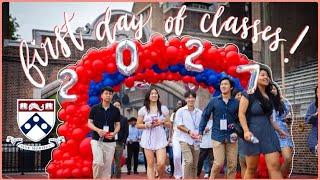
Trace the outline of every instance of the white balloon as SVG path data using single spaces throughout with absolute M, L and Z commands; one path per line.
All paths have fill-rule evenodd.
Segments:
M 257 85 L 258 78 L 260 70 L 260 68 L 259 64 L 250 64 L 246 65 L 242 65 L 236 67 L 238 68 L 236 70 L 238 73 L 247 72 L 249 71 L 251 74 L 248 85 L 247 89 L 247 93 L 249 94 L 253 94 L 255 92 Z
M 193 47 L 191 46 L 196 46 L 198 49 L 194 52 L 186 57 L 185 64 L 185 68 L 189 71 L 202 72 L 204 69 L 202 65 L 200 64 L 194 64 L 192 61 L 202 53 L 204 49 L 203 45 L 201 41 L 197 39 L 191 39 L 187 41 L 186 46 L 186 47 L 190 49 Z
M 186 91 L 191 91 L 196 92 L 199 88 L 199 86 L 197 86 L 191 83 L 185 83 L 184 86 Z
M 136 44 L 130 40 L 124 39 L 126 40 L 122 40 L 117 46 L 116 51 L 116 64 L 120 73 L 126 76 L 129 76 L 135 72 L 138 67 L 139 63 L 138 60 L 138 56 Z M 131 54 L 131 62 L 129 66 L 126 66 L 123 61 L 123 50 L 125 49 L 129 49 Z
M 144 82 L 139 81 L 135 81 L 134 86 L 138 88 L 139 89 L 149 89 L 151 85 L 150 83 L 143 81 Z
M 63 82 L 65 81 L 66 77 L 68 77 L 70 78 L 69 81 L 62 85 L 59 91 L 58 96 L 60 102 L 69 101 L 74 101 L 78 98 L 77 97 L 76 95 L 70 95 L 68 94 L 68 90 L 78 81 L 78 77 L 75 71 L 71 69 L 63 69 L 58 75 L 58 79 L 62 81 Z

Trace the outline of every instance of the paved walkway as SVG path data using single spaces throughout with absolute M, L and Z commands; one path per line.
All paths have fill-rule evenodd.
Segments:
M 45 174 L 47 173 L 26 173 L 23 175 L 22 175 L 19 173 L 15 174 L 3 174 L 3 178 L 6 179 L 45 179 L 49 177 Z M 122 173 L 122 175 L 121 179 L 147 179 L 147 176 L 145 172 L 140 172 L 139 174 L 135 174 L 127 175 L 127 173 Z M 317 179 L 317 176 L 303 175 L 292 175 L 290 179 Z M 217 178 L 223 179 L 224 178 L 222 174 Z M 163 178 L 166 179 L 170 179 L 168 175 L 166 174 L 167 175 Z M 203 177 L 202 175 L 201 177 Z M 172 177 L 171 179 L 173 179 Z

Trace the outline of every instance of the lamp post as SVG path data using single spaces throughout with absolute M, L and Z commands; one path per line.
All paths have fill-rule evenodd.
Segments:
M 282 90 L 284 98 L 285 96 L 285 92 L 286 88 L 285 83 L 285 79 L 284 64 L 284 46 L 282 41 L 281 43 L 281 50 L 280 54 L 281 52 L 281 58 L 280 56 L 281 60 L 281 82 L 283 90 Z

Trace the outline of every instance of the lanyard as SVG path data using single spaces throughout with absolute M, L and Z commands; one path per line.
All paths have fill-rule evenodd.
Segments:
M 191 118 L 193 122 L 193 124 L 196 130 L 197 128 L 198 130 L 198 126 L 196 124 L 196 113 L 197 113 L 195 109 L 194 112 L 194 116 L 192 115 L 193 113 L 192 112 L 188 110 Z
M 110 107 L 108 109 L 104 110 L 105 124 L 105 125 L 109 125 L 107 123 L 109 119 L 110 115 L 110 112 L 106 115 L 107 112 Z

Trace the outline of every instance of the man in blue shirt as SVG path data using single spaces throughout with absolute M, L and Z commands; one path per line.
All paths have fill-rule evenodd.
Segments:
M 238 112 L 239 102 L 231 96 L 231 92 L 234 86 L 233 82 L 230 78 L 226 77 L 220 80 L 220 87 L 221 95 L 216 97 L 212 98 L 203 112 L 199 128 L 199 134 L 203 134 L 204 131 L 211 114 L 213 119 L 212 131 L 211 140 L 212 138 L 213 147 L 214 161 L 211 172 L 210 178 L 216 178 L 224 164 L 225 156 L 227 156 L 227 178 L 235 178 L 236 173 L 237 159 L 238 145 L 237 140 L 237 136 L 234 130 L 233 126 L 238 116 Z
M 138 169 L 138 158 L 140 147 L 139 143 L 141 138 L 141 130 L 137 129 L 136 126 L 137 119 L 135 117 L 131 117 L 128 121 L 129 125 L 129 134 L 127 140 L 127 156 L 128 154 L 127 161 L 127 170 L 128 170 L 127 174 L 130 175 L 131 173 L 131 168 L 132 156 L 134 160 L 134 174 L 138 174 L 137 167 Z

